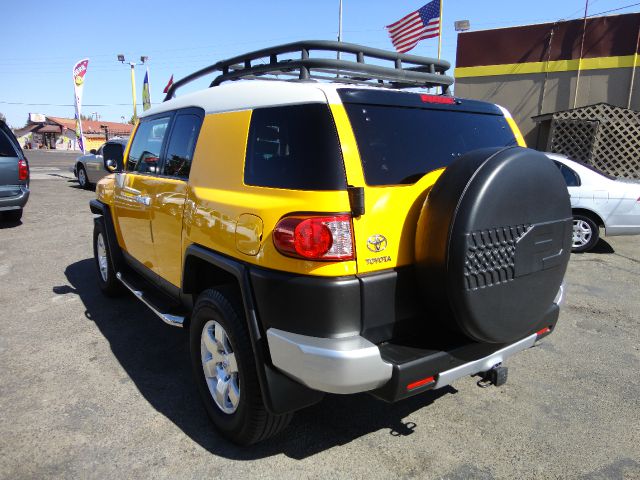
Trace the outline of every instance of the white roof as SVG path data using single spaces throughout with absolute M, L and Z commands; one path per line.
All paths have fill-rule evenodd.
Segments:
M 341 103 L 336 90 L 342 88 L 379 89 L 371 86 L 340 83 L 312 82 L 307 83 L 272 80 L 243 80 L 224 83 L 222 85 L 179 96 L 154 107 L 144 112 L 140 117 L 143 117 L 177 109 L 191 107 L 199 107 L 205 109 L 205 114 L 253 109 L 261 107 L 308 103 Z

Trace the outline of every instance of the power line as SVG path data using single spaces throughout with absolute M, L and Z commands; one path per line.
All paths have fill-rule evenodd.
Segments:
M 604 14 L 613 12 L 640 5 L 640 1 L 636 3 L 621 7 L 614 9 L 609 10 L 588 15 L 586 16 L 590 17 Z

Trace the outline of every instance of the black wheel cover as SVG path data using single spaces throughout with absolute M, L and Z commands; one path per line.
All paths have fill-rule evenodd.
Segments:
M 474 340 L 489 343 L 505 343 L 515 341 L 532 333 L 552 305 L 566 271 L 572 244 L 572 216 L 567 188 L 559 171 L 545 155 L 536 151 L 519 147 L 508 147 L 477 150 L 460 157 L 447 168 L 430 191 L 421 212 L 416 235 L 416 261 L 418 277 L 430 317 L 435 317 Z

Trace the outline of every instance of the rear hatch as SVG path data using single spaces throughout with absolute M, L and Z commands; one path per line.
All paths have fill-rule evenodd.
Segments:
M 518 143 L 513 130 L 501 109 L 494 105 L 482 102 L 421 94 L 367 89 L 338 89 L 343 106 L 331 106 L 340 133 L 348 185 L 365 187 L 365 214 L 354 220 L 358 273 L 365 273 L 409 265 L 414 262 L 414 242 L 418 218 L 426 195 L 441 173 L 455 158 L 477 148 L 513 145 Z
M 0 122 L 0 197 L 11 196 L 20 194 L 20 185 L 26 185 L 28 182 L 28 176 L 25 180 L 20 180 L 19 175 L 19 164 L 20 160 L 24 160 L 24 155 L 14 135 L 4 122 Z

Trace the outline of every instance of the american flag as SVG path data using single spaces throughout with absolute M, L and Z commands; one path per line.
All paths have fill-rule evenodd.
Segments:
M 439 36 L 440 32 L 440 0 L 433 0 L 421 8 L 409 14 L 398 21 L 386 27 L 392 42 L 396 50 L 400 53 L 404 53 L 415 47 L 420 40 Z

